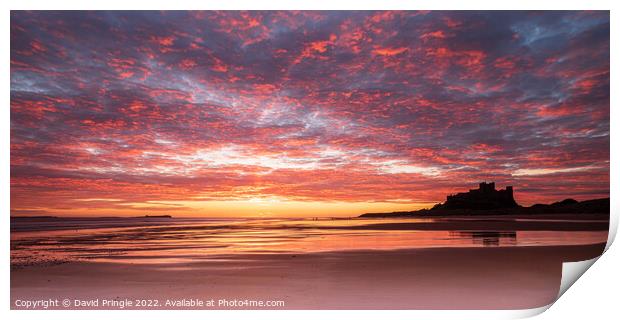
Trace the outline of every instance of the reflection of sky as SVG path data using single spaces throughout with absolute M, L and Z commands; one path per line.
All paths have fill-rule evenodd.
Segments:
M 247 220 L 212 222 L 206 223 L 202 220 L 186 221 L 176 224 L 152 226 L 99 229 L 65 230 L 12 233 L 11 246 L 11 255 L 13 263 L 39 256 L 49 260 L 76 259 L 128 263 L 186 262 L 226 258 L 230 255 L 246 253 L 301 253 L 355 250 L 388 250 L 408 248 L 507 246 L 546 246 L 591 244 L 605 242 L 607 238 L 607 231 L 519 231 L 515 232 L 469 231 L 433 231 L 401 230 L 345 229 L 349 227 L 374 225 L 370 220 Z M 380 223 L 390 222 L 425 223 L 431 219 L 381 219 Z
M 213 216 L 351 215 L 371 210 L 390 211 L 432 206 L 447 194 L 475 187 L 479 181 L 496 181 L 499 186 L 515 185 L 517 201 L 526 205 L 571 197 L 580 200 L 609 196 L 609 12 L 310 12 L 11 12 L 11 214 L 138 215 L 147 210 L 189 215 L 206 214 Z M 249 200 L 277 200 L 258 210 Z M 86 199 L 113 199 L 117 201 L 82 201 Z

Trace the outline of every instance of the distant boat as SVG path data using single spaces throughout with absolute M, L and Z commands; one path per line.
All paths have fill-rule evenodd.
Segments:
M 170 215 L 145 215 L 144 218 L 172 218 L 172 216 Z

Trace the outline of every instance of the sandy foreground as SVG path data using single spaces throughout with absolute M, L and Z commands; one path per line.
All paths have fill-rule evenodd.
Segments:
M 390 309 L 519 309 L 539 307 L 553 302 L 559 291 L 562 262 L 587 260 L 602 254 L 605 243 L 591 245 L 534 247 L 494 247 L 409 249 L 382 251 L 354 251 L 296 254 L 242 254 L 195 259 L 190 263 L 134 263 L 73 262 L 49 266 L 35 266 L 11 271 L 11 300 L 13 309 L 25 309 L 15 305 L 28 300 L 69 299 L 74 310 L 74 299 L 98 301 L 76 309 L 120 309 L 103 305 L 103 300 L 134 301 L 134 305 L 125 309 Z M 284 301 L 284 306 L 266 307 L 223 306 L 217 304 L 222 300 Z M 207 302 L 205 306 L 178 306 L 182 299 L 195 299 Z M 151 306 L 135 306 L 135 299 L 152 299 Z M 61 305 L 49 305 L 49 309 L 68 309 Z M 168 300 L 176 305 L 166 304 Z

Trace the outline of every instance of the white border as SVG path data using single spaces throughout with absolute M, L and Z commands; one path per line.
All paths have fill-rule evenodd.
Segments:
M 2 188 L 0 195 L 4 222 L 2 230 L 5 241 L 1 250 L 4 260 L 0 265 L 2 283 L 5 287 L 1 290 L 0 303 L 5 319 L 81 319 L 85 318 L 106 319 L 111 316 L 131 316 L 145 315 L 153 319 L 169 319 L 173 317 L 181 317 L 185 319 L 202 319 L 206 318 L 229 319 L 247 318 L 258 319 L 314 319 L 318 317 L 341 317 L 363 319 L 374 319 L 378 317 L 396 319 L 418 317 L 426 319 L 444 319 L 448 318 L 469 319 L 492 319 L 526 317 L 535 315 L 545 311 L 548 307 L 526 310 L 506 311 L 328 311 L 150 311 L 148 315 L 140 311 L 9 311 L 10 298 L 9 273 L 9 211 L 10 159 L 8 151 L 10 147 L 10 47 L 10 10 L 94 10 L 113 9 L 136 10 L 237 10 L 242 9 L 259 10 L 284 10 L 288 9 L 311 10 L 397 10 L 551 10 L 611 10 L 611 35 L 618 34 L 616 25 L 617 15 L 613 1 L 594 0 L 584 1 L 569 0 L 557 1 L 525 0 L 500 1 L 482 0 L 392 0 L 349 0 L 345 1 L 323 0 L 306 1 L 294 0 L 273 0 L 261 2 L 248 0 L 200 1 L 177 0 L 173 1 L 157 0 L 129 3 L 128 1 L 110 0 L 101 3 L 79 0 L 52 1 L 36 0 L 22 0 L 9 3 L 3 2 L 2 24 L 5 47 L 2 53 L 5 62 L 2 69 L 2 79 L 6 89 L 3 93 L 5 103 L 0 118 L 0 184 Z M 611 165 L 611 222 L 608 246 L 616 235 L 620 205 L 617 196 L 618 169 Z M 614 257 L 604 257 L 608 277 L 613 279 L 617 278 L 613 272 L 619 268 L 618 254 L 614 253 Z M 589 302 L 580 300 L 578 304 L 564 305 L 565 312 L 553 312 L 560 318 L 572 315 L 574 310 L 581 310 Z M 615 163 L 620 151 L 620 142 L 611 139 L 611 164 Z M 595 290 L 613 295 L 618 290 L 613 286 L 610 292 L 606 281 L 598 284 Z M 611 132 L 618 123 L 618 114 L 611 108 Z M 613 305 L 608 305 L 609 313 L 597 313 L 611 319 L 617 312 Z M 614 78 L 618 70 L 612 59 L 611 72 L 611 84 L 617 83 Z M 599 301 L 603 298 L 596 293 L 582 297 L 592 297 L 589 305 L 597 305 L 592 301 Z M 611 49 L 611 56 L 618 52 L 616 43 L 612 36 Z M 611 106 L 617 105 L 617 95 L 611 94 Z M 560 305 L 552 309 L 560 309 Z

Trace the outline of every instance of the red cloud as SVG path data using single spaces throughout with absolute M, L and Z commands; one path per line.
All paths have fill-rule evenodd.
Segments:
M 377 48 L 373 50 L 374 55 L 387 56 L 394 56 L 403 53 L 409 49 L 405 47 L 399 47 L 397 48 Z
M 514 185 L 519 203 L 552 202 L 569 196 L 581 200 L 609 195 L 609 65 L 608 14 L 595 12 L 589 15 L 560 14 L 571 33 L 548 22 L 545 13 L 501 12 L 502 20 L 487 13 L 386 11 L 374 12 L 255 12 L 209 11 L 169 14 L 147 12 L 148 18 L 117 12 L 117 20 L 96 12 L 66 14 L 89 18 L 59 20 L 44 13 L 11 13 L 11 207 L 16 210 L 32 210 L 43 205 L 54 213 L 69 208 L 108 214 L 136 209 L 130 204 L 151 201 L 235 200 L 265 197 L 303 201 L 322 201 L 408 203 L 412 206 L 442 201 L 445 195 L 485 180 Z M 554 31 L 555 36 L 540 44 L 525 25 Z

